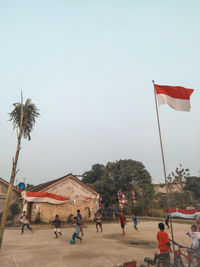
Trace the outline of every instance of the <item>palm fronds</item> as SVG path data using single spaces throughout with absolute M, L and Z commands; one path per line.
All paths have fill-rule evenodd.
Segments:
M 27 99 L 24 105 L 23 106 L 23 121 L 22 125 L 23 131 L 23 136 L 25 139 L 28 138 L 28 140 L 31 140 L 31 136 L 30 134 L 35 124 L 35 119 L 40 116 L 39 110 L 36 106 L 35 104 L 31 103 L 31 99 Z M 13 111 L 10 113 L 9 114 L 10 119 L 9 120 L 13 122 L 13 128 L 16 129 L 20 127 L 21 106 L 21 104 L 19 103 L 15 103 L 13 104 L 14 108 Z

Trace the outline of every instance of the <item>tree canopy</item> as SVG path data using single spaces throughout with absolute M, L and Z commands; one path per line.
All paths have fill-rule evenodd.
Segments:
M 118 205 L 117 192 L 124 192 L 129 203 L 133 202 L 132 199 L 132 194 L 131 192 L 133 188 L 136 192 L 136 196 L 138 205 L 142 205 L 144 208 L 148 206 L 152 197 L 154 192 L 152 182 L 151 176 L 142 163 L 131 159 L 126 159 L 113 162 L 108 162 L 105 166 L 101 164 L 97 164 L 93 165 L 91 170 L 84 173 L 82 181 L 88 184 L 92 184 L 96 191 L 102 195 L 103 199 L 103 205 L 107 206 L 115 204 Z

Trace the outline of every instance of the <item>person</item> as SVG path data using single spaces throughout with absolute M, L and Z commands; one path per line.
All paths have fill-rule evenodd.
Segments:
M 133 214 L 132 217 L 133 224 L 134 228 L 134 231 L 139 231 L 137 227 L 138 221 L 137 220 L 137 216 Z
M 163 223 L 159 223 L 158 226 L 158 227 L 160 231 L 158 232 L 157 232 L 158 250 L 155 254 L 154 261 L 155 262 L 158 260 L 156 259 L 163 258 L 165 262 L 170 262 L 170 253 L 171 251 L 170 244 L 171 246 L 169 238 L 168 233 L 165 232 L 165 227 Z
M 98 232 L 98 225 L 100 227 L 101 231 L 102 232 L 103 232 L 102 225 L 102 216 L 99 210 L 98 210 L 95 216 L 96 224 L 96 229 L 97 231 L 95 232 Z
M 78 209 L 77 212 L 77 219 L 80 226 L 80 231 L 83 238 L 84 232 L 83 234 L 82 223 L 82 216 L 80 212 L 80 209 Z
M 25 233 L 24 232 L 24 227 L 26 226 L 33 234 L 33 231 L 29 224 L 30 223 L 29 220 L 28 215 L 27 217 L 26 211 L 23 211 L 23 213 L 21 217 L 22 225 L 22 230 L 21 234 Z
M 81 241 L 82 244 L 82 239 L 79 235 L 80 231 L 80 226 L 79 221 L 77 217 L 74 217 L 75 231 L 72 236 L 72 240 L 69 242 L 74 243 L 75 243 L 77 238 L 78 239 Z
M 119 220 L 121 224 L 122 231 L 122 235 L 125 235 L 125 230 L 124 230 L 126 222 L 126 218 L 123 214 L 123 212 L 121 212 L 121 214 L 119 218 Z
M 200 225 L 200 208 L 198 205 L 197 210 L 197 212 L 195 214 L 194 219 L 197 226 L 198 226 L 199 223 Z
M 54 226 L 54 230 L 55 238 L 58 238 L 58 234 L 59 232 L 60 236 L 62 235 L 61 232 L 60 227 L 61 229 L 61 221 L 59 220 L 59 216 L 57 215 L 56 214 L 55 219 L 52 223 L 52 226 Z
M 197 226 L 196 225 L 192 225 L 191 228 L 191 232 L 187 232 L 186 235 L 187 235 L 192 239 L 192 243 L 191 248 L 197 250 L 195 249 L 199 249 L 199 246 L 200 234 L 197 230 Z
M 167 214 L 166 217 L 165 224 L 168 228 L 169 230 L 169 214 Z

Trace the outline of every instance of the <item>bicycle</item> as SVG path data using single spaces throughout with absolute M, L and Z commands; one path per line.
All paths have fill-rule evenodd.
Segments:
M 200 259 L 198 254 L 198 250 L 195 250 L 191 248 L 183 246 L 172 240 L 170 240 L 174 245 L 178 247 L 179 248 L 175 251 L 174 260 L 174 266 L 179 267 L 200 267 Z M 182 251 L 184 249 L 186 249 L 187 254 Z
M 164 254 L 160 254 L 156 255 L 155 259 L 153 261 L 152 259 L 147 257 L 145 259 L 144 257 L 144 262 L 147 263 L 147 267 L 150 267 L 150 265 L 158 267 L 173 267 L 173 264 L 170 263 L 170 258 L 169 253 L 162 253 Z M 145 267 L 144 265 L 140 265 L 140 267 Z

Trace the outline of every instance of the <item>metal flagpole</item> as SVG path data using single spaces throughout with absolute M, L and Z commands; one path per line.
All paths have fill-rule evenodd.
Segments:
M 156 110 L 158 126 L 159 132 L 160 142 L 162 158 L 163 168 L 165 180 L 166 189 L 168 205 L 169 215 L 169 219 L 170 223 L 171 233 L 172 241 L 174 241 L 173 226 L 172 227 L 171 210 L 170 201 L 169 197 L 169 193 L 167 179 L 166 170 L 165 161 L 163 145 L 161 132 L 160 121 L 159 117 L 158 106 L 156 97 L 155 86 L 154 80 L 153 79 L 154 92 L 155 100 Z M 173 242 L 173 252 L 175 256 L 175 251 L 174 244 Z

